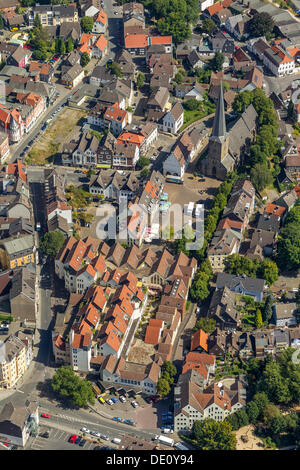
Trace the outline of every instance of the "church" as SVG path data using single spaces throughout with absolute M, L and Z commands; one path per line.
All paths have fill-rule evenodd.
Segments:
M 226 127 L 223 92 L 223 87 L 220 86 L 218 102 L 211 135 L 210 135 L 207 154 L 200 164 L 200 170 L 206 176 L 224 180 L 229 172 L 233 171 L 242 161 L 249 148 L 250 143 L 254 140 L 256 132 L 256 127 L 257 113 L 251 103 L 234 124 L 228 132 Z

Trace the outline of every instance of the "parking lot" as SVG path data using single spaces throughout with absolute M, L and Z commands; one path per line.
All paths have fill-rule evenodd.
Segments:
M 133 420 L 136 424 L 138 428 L 142 429 L 157 430 L 167 424 L 171 424 L 172 419 L 167 423 L 162 423 L 162 413 L 170 411 L 170 402 L 167 400 L 161 400 L 156 403 L 150 402 L 149 397 L 144 397 L 138 394 L 127 393 L 122 390 L 118 392 L 112 388 L 111 393 L 108 391 L 101 395 L 105 400 L 111 399 L 113 397 L 117 398 L 117 402 L 110 405 L 106 403 L 102 404 L 97 401 L 96 405 L 94 407 L 99 413 L 103 412 L 112 417 L 120 417 L 122 420 L 129 419 Z M 126 402 L 122 403 L 119 398 L 121 394 L 126 397 Z M 138 407 L 134 408 L 131 402 L 133 401 L 137 403 Z
M 87 434 L 83 436 L 83 432 L 76 432 L 76 436 L 81 437 L 81 441 L 84 441 L 84 445 L 69 442 L 72 433 L 68 432 L 64 430 L 47 427 L 43 426 L 40 430 L 39 435 L 36 437 L 31 439 L 26 449 L 35 450 L 95 450 L 95 447 L 110 446 L 113 450 L 116 446 L 109 441 L 101 440 Z M 47 432 L 49 436 L 48 438 L 41 436 Z

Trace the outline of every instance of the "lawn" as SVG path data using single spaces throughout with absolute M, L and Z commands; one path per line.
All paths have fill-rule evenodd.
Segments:
M 184 123 L 180 129 L 179 132 L 181 132 L 192 123 L 209 115 L 215 112 L 215 105 L 211 102 L 210 102 L 208 98 L 205 98 L 204 101 L 200 102 L 198 108 L 194 110 L 190 110 L 186 108 L 183 103 L 184 109 Z
M 68 136 L 79 124 L 82 119 L 87 115 L 87 111 L 65 108 L 49 126 L 42 136 L 35 143 L 25 159 L 25 163 L 32 164 L 42 165 L 53 162 L 56 154 L 61 151 L 62 144 L 66 142 Z

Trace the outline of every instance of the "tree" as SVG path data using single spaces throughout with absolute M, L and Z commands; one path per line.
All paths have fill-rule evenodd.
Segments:
M 259 411 L 259 413 L 258 418 L 262 417 L 263 412 L 269 402 L 267 395 L 263 392 L 259 392 L 254 395 L 252 401 L 256 404 Z
M 42 27 L 40 16 L 38 13 L 34 18 L 34 28 L 41 29 Z
M 157 393 L 161 396 L 163 397 L 168 395 L 170 392 L 171 388 L 169 382 L 166 378 L 162 377 L 161 376 L 158 380 L 157 385 Z
M 263 321 L 269 323 L 273 314 L 272 308 L 273 302 L 273 298 L 271 294 L 268 294 L 266 298 L 262 312 Z
M 256 37 L 267 36 L 271 34 L 274 28 L 274 22 L 272 18 L 268 13 L 263 12 L 261 13 L 256 13 L 253 17 L 248 23 L 248 25 L 249 31 L 252 37 Z
M 151 171 L 147 168 L 143 168 L 140 174 L 142 178 L 143 178 L 147 177 L 150 172 Z
M 261 309 L 257 309 L 256 311 L 255 320 L 255 325 L 256 329 L 258 329 L 263 325 L 262 314 L 260 310 Z
M 190 98 L 184 102 L 184 108 L 191 111 L 194 110 L 198 109 L 199 105 L 199 102 L 194 98 Z
M 285 225 L 282 229 L 278 241 L 278 252 L 277 259 L 282 269 L 289 270 L 298 269 L 300 265 L 300 232 L 298 223 L 291 223 Z
M 82 17 L 80 22 L 81 26 L 81 27 L 85 33 L 91 33 L 93 29 L 94 23 L 93 19 L 92 17 L 84 16 L 86 17 Z
M 252 182 L 255 187 L 259 192 L 263 190 L 267 186 L 272 183 L 273 179 L 272 173 L 267 166 L 268 165 L 262 164 L 257 164 L 250 170 L 251 180 Z
M 0 30 L 3 30 L 4 28 L 4 21 L 1 13 L 0 16 Z
M 267 283 L 270 287 L 278 278 L 278 268 L 275 262 L 269 259 L 264 259 L 264 260 L 261 265 L 261 266 L 258 270 L 258 276 L 259 276 L 266 280 Z
M 216 322 L 213 318 L 201 317 L 196 323 L 194 329 L 194 331 L 198 331 L 200 329 L 204 331 L 205 333 L 210 334 L 215 330 L 216 326 Z
M 246 412 L 248 416 L 250 424 L 251 423 L 256 423 L 260 413 L 257 405 L 256 402 L 252 401 L 249 401 L 246 407 Z
M 235 436 L 232 432 L 232 427 L 230 423 L 226 420 L 218 422 L 209 418 L 202 421 L 195 421 L 193 425 L 192 431 L 195 439 L 202 450 L 234 450 L 236 446 L 236 440 Z
M 70 36 L 67 41 L 66 47 L 66 51 L 69 53 L 73 51 L 74 49 L 74 42 L 72 38 Z
M 145 80 L 145 76 L 144 74 L 140 72 L 137 77 L 136 84 L 138 89 L 142 88 L 143 84 L 144 86 Z
M 174 377 L 177 373 L 177 369 L 175 365 L 172 362 L 168 361 L 164 361 L 163 365 L 162 366 L 162 374 L 163 374 L 167 373 L 170 377 Z
M 124 77 L 123 76 L 122 70 L 120 66 L 117 62 L 113 62 L 110 67 L 111 71 L 111 73 L 115 75 L 120 78 Z
M 233 413 L 226 417 L 226 421 L 227 421 L 231 424 L 232 428 L 234 431 L 239 429 L 240 428 L 249 424 L 249 419 L 247 413 L 243 410 L 239 410 L 234 413 Z
M 80 60 L 80 64 L 83 68 L 84 67 L 90 62 L 90 58 L 87 52 L 84 52 L 81 56 Z
M 94 397 L 91 384 L 86 379 L 82 379 L 76 375 L 70 366 L 63 366 L 58 369 L 53 377 L 51 384 L 53 391 L 63 398 L 67 399 L 73 406 L 80 407 L 87 407 L 89 403 L 94 404 Z
M 211 68 L 215 71 L 220 71 L 222 70 L 225 59 L 225 56 L 219 51 L 218 50 L 215 54 L 214 58 L 211 61 Z
M 149 165 L 149 161 L 147 157 L 141 156 L 138 161 L 137 163 L 137 167 L 140 169 L 142 169 L 147 166 Z
M 59 252 L 63 245 L 65 241 L 65 238 L 62 232 L 58 230 L 54 231 L 52 231 L 46 232 L 40 242 L 39 246 L 41 251 L 46 254 L 50 256 L 55 256 Z
M 198 303 L 204 300 L 208 297 L 210 293 L 208 285 L 207 278 L 199 276 L 196 275 L 191 287 L 190 293 L 192 300 Z
M 209 34 L 211 33 L 211 32 L 216 26 L 215 22 L 211 19 L 210 18 L 206 18 L 202 21 L 201 28 L 202 32 Z

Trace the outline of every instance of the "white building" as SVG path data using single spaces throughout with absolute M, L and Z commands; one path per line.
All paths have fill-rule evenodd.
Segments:
M 206 9 L 214 4 L 214 0 L 199 0 L 199 7 L 201 12 L 202 12 Z
M 183 124 L 184 120 L 184 110 L 181 104 L 180 103 L 176 103 L 168 113 L 166 113 L 162 120 L 163 120 L 163 130 L 164 132 L 168 132 L 173 134 L 177 134 L 177 133 Z
M 77 334 L 71 329 L 70 336 L 70 341 L 72 346 L 70 351 L 71 355 L 71 365 L 74 371 L 78 371 L 87 372 L 90 370 L 90 366 L 92 343 L 92 333 L 82 334 Z

